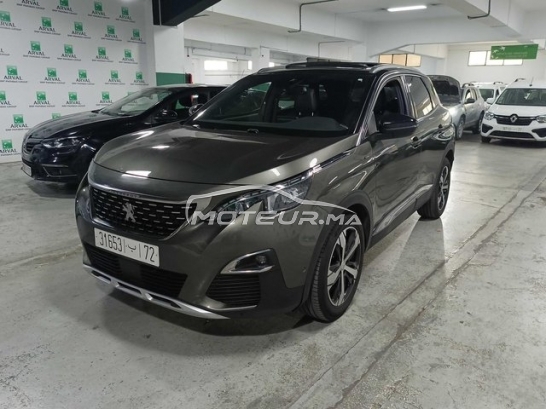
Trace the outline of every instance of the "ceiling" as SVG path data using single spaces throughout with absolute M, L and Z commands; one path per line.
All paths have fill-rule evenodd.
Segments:
M 430 4 L 425 0 L 338 0 L 331 2 L 308 6 L 334 14 L 344 15 L 364 21 L 369 22 L 383 22 L 424 19 L 454 17 L 461 16 L 460 13 L 444 5 L 439 4 L 429 5 L 426 10 L 421 10 L 393 13 L 386 11 L 387 8 L 394 7 L 398 7 L 411 6 L 419 4 Z M 304 0 L 289 0 L 300 5 Z M 546 0 L 535 0 L 539 2 Z
M 527 11 L 546 11 L 546 0 L 514 0 L 516 4 L 517 4 L 522 8 Z

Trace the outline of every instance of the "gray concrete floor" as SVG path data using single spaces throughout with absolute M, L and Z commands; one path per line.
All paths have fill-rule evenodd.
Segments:
M 58 186 L 32 182 L 13 165 L 0 165 L 0 240 L 0 408 L 210 408 L 545 408 L 546 396 L 546 185 L 546 149 L 539 146 L 501 143 L 481 145 L 476 137 L 468 134 L 458 143 L 450 203 L 441 221 L 424 222 L 414 215 L 367 254 L 364 275 L 352 306 L 346 315 L 331 325 L 312 322 L 296 313 L 263 320 L 209 322 L 184 316 L 142 302 L 122 293 L 111 293 L 83 272 L 73 214 L 73 192 Z

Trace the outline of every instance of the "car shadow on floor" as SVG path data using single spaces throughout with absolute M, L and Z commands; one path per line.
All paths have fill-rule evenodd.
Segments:
M 26 182 L 27 187 L 40 197 L 51 198 L 62 198 L 60 199 L 69 198 L 74 199 L 78 188 L 77 184 L 68 184 L 51 182 L 47 182 L 32 180 Z

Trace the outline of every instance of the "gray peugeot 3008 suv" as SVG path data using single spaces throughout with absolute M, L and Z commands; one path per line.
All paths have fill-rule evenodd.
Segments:
M 309 62 L 262 70 L 241 80 L 209 102 L 185 124 L 171 124 L 118 138 L 105 145 L 95 158 L 76 196 L 76 221 L 84 249 L 84 266 L 94 277 L 134 296 L 190 315 L 207 318 L 253 317 L 301 309 L 319 321 L 330 322 L 340 317 L 349 307 L 360 279 L 364 252 L 415 211 L 425 218 L 438 218 L 444 213 L 449 194 L 451 169 L 454 159 L 454 130 L 449 113 L 440 103 L 430 80 L 418 71 L 402 67 L 369 63 Z

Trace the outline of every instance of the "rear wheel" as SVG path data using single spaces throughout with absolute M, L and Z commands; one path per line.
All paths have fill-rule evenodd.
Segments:
M 327 322 L 332 322 L 342 316 L 348 308 L 353 298 L 361 276 L 362 262 L 365 245 L 365 238 L 362 225 L 340 225 L 334 226 L 322 248 L 315 270 L 309 298 L 303 306 L 305 313 L 318 321 Z
M 443 213 L 446 207 L 449 196 L 450 188 L 451 171 L 452 165 L 448 158 L 444 158 L 442 164 L 440 173 L 430 198 L 422 207 L 418 209 L 418 214 L 427 219 L 438 219 Z
M 476 135 L 481 133 L 481 130 L 484 116 L 484 112 L 483 111 L 480 115 L 478 122 L 474 128 L 472 129 L 473 133 L 474 134 Z
M 481 141 L 482 143 L 486 143 L 486 144 L 491 142 L 491 138 L 490 137 L 482 136 L 481 137 Z

